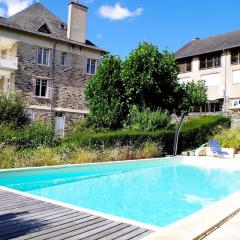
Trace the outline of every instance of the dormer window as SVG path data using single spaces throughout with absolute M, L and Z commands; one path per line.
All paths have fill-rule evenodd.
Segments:
M 36 30 L 39 32 L 46 33 L 47 34 L 51 34 L 51 32 L 49 28 L 46 23 L 44 24 Z
M 64 23 L 60 23 L 60 28 L 63 30 L 67 30 L 67 25 Z

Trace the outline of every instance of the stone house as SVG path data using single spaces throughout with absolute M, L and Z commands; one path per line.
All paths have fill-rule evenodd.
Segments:
M 194 108 L 193 111 L 197 113 L 208 113 L 227 112 L 233 115 L 237 115 L 240 110 L 240 31 L 235 31 L 211 37 L 205 39 L 195 38 L 180 49 L 175 53 L 175 57 L 180 66 L 180 73 L 178 77 L 180 82 L 185 82 L 193 80 L 205 80 L 208 91 L 208 101 L 205 106 L 199 106 Z
M 95 73 L 100 60 L 105 51 L 86 39 L 86 24 L 88 7 L 72 1 L 69 5 L 68 20 L 67 24 L 53 14 L 40 3 L 36 3 L 22 11 L 8 18 L 0 18 L 0 90 L 5 92 L 12 91 L 16 92 L 24 97 L 26 101 L 28 111 L 32 121 L 41 120 L 46 122 L 55 124 L 55 130 L 57 135 L 61 136 L 73 126 L 73 122 L 82 118 L 89 112 L 84 97 L 83 90 L 89 80 Z

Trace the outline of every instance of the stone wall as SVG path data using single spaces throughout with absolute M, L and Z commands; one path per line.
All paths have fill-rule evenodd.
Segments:
M 15 76 L 15 91 L 24 97 L 28 106 L 33 105 L 50 108 L 50 107 L 63 109 L 82 110 L 87 111 L 87 106 L 84 97 L 84 88 L 91 77 L 86 72 L 86 64 L 87 58 L 83 52 L 77 55 L 70 52 L 67 53 L 67 60 L 65 65 L 61 65 L 61 60 L 62 52 L 58 50 L 55 51 L 55 64 L 53 69 L 53 50 L 50 50 L 51 58 L 51 62 L 49 66 L 45 66 L 37 64 L 37 51 L 40 46 L 37 46 L 21 42 L 17 42 L 17 56 L 19 60 L 19 66 Z M 37 78 L 43 78 L 48 80 L 48 94 L 47 98 L 43 98 L 35 96 L 35 83 Z M 54 123 L 55 113 L 50 111 L 35 109 L 37 110 L 32 109 L 36 120 L 40 120 Z M 67 131 L 70 130 L 74 122 L 84 117 L 84 114 L 80 113 L 65 112 L 65 126 Z M 54 68 L 54 80 L 52 79 L 53 73 Z
M 15 89 L 25 97 L 28 105 L 50 106 L 51 104 L 53 93 L 57 93 L 56 100 L 53 107 L 68 108 L 82 110 L 87 110 L 86 102 L 83 95 L 83 91 L 90 77 L 90 76 L 86 74 L 86 62 L 87 58 L 85 56 L 68 53 L 66 66 L 61 65 L 61 51 L 56 51 L 55 58 L 55 73 L 54 82 L 52 79 L 52 64 L 45 66 L 37 64 L 37 51 L 40 46 L 36 46 L 20 42 L 18 42 L 17 52 L 17 56 L 19 60 L 19 66 L 16 72 Z M 35 84 L 36 78 L 44 78 L 48 79 L 48 98 L 40 98 L 35 96 Z M 53 50 L 50 50 L 51 58 L 53 55 Z

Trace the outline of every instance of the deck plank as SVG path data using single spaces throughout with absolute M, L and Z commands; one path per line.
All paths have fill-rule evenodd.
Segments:
M 62 239 L 77 240 L 139 240 L 153 232 L 153 231 L 129 224 L 115 221 L 73 209 L 65 207 L 15 193 L 6 190 L 0 189 L 0 240 L 7 240 L 11 239 L 20 240 L 25 240 L 29 239 L 36 240 L 60 240 Z

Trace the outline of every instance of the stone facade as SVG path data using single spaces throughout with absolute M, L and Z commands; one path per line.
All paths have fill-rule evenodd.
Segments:
M 53 49 L 50 50 L 51 59 L 49 66 L 41 65 L 37 64 L 37 50 L 42 47 L 22 42 L 17 42 L 17 56 L 20 63 L 15 75 L 15 91 L 19 94 L 23 96 L 26 101 L 27 105 L 31 110 L 35 120 L 41 120 L 45 122 L 54 123 L 54 121 L 56 111 L 60 111 L 64 112 L 65 122 L 65 130 L 70 131 L 74 122 L 84 117 L 84 111 L 88 111 L 87 105 L 84 96 L 84 89 L 91 76 L 86 73 L 86 66 L 87 58 L 84 53 L 75 54 L 67 51 L 66 64 L 61 66 L 61 61 L 62 51 L 56 49 L 55 54 Z M 39 97 L 35 96 L 36 79 L 47 79 L 48 89 L 47 97 Z M 78 110 L 83 111 L 81 114 Z

